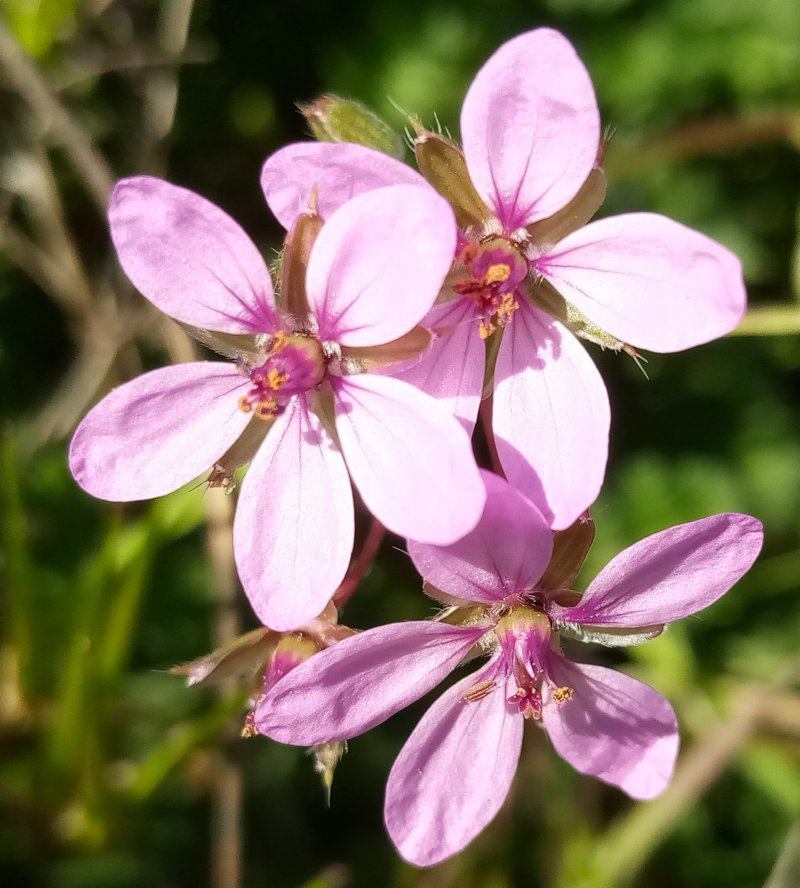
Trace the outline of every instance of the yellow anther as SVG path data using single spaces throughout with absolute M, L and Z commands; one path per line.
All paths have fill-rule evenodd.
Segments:
M 513 315 L 519 309 L 519 304 L 514 295 L 510 293 L 505 295 L 501 304 L 497 310 L 496 314 L 499 324 L 503 326 L 510 321 Z
M 288 374 L 282 372 L 274 368 L 267 373 L 267 384 L 269 388 L 275 391 L 279 390 L 284 383 L 289 379 Z
M 274 334 L 269 342 L 269 351 L 271 355 L 282 350 L 287 344 L 287 336 L 283 331 L 279 331 Z
M 239 398 L 238 405 L 240 410 L 246 413 L 252 412 L 252 406 L 246 397 L 243 396 Z
M 271 420 L 276 418 L 279 414 L 279 404 L 273 399 L 269 399 L 260 402 L 255 409 L 255 414 L 257 418 L 264 420 Z
M 490 266 L 486 272 L 485 277 L 486 283 L 490 284 L 498 282 L 503 282 L 509 279 L 511 272 L 511 267 L 505 263 L 497 263 Z
M 494 333 L 496 329 L 496 325 L 490 321 L 488 322 L 481 320 L 479 327 L 479 334 L 481 339 L 485 340 Z
M 565 686 L 556 689 L 553 693 L 553 698 L 556 703 L 560 704 L 572 698 L 574 691 L 571 687 Z

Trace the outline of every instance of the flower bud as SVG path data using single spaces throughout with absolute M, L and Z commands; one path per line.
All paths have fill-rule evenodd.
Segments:
M 335 770 L 347 750 L 347 743 L 343 741 L 315 745 L 309 752 L 313 755 L 315 771 L 320 774 L 325 793 L 328 807 L 330 806 L 330 796 Z
M 595 525 L 591 518 L 584 514 L 569 528 L 554 533 L 552 555 L 546 571 L 537 584 L 537 588 L 546 592 L 565 592 L 570 590 L 592 544 L 595 534 Z M 559 602 L 568 607 L 569 602 Z
M 301 322 L 305 321 L 309 313 L 306 289 L 306 274 L 311 250 L 322 227 L 323 222 L 314 207 L 299 215 L 291 229 L 287 234 L 281 259 L 280 288 L 280 306 L 291 316 Z M 316 203 L 316 193 L 312 201 Z
M 310 104 L 298 106 L 309 125 L 313 136 L 319 141 L 348 142 L 359 144 L 399 159 L 403 158 L 405 150 L 402 138 L 368 108 L 359 102 L 331 95 L 323 95 Z
M 417 130 L 415 141 L 415 152 L 419 171 L 428 181 L 451 205 L 455 213 L 457 222 L 461 229 L 480 228 L 493 217 L 493 213 L 482 200 L 471 181 L 462 150 L 451 140 L 440 134 L 424 130 L 419 124 L 412 120 Z

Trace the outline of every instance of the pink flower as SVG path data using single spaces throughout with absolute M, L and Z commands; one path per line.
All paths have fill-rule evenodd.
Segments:
M 228 334 L 257 334 L 239 362 L 195 362 L 154 370 L 114 390 L 82 421 L 70 445 L 70 467 L 78 483 L 91 494 L 117 502 L 163 496 L 211 469 L 245 432 L 262 441 L 243 483 L 234 528 L 236 560 L 244 588 L 260 620 L 276 630 L 291 630 L 320 614 L 346 572 L 353 543 L 352 479 L 368 508 L 393 532 L 442 543 L 456 540 L 476 524 L 486 498 L 465 432 L 440 404 L 408 384 L 385 376 L 348 373 L 369 367 L 368 356 L 412 330 L 432 304 L 451 262 L 455 233 L 450 207 L 429 189 L 399 186 L 365 193 L 331 215 L 310 250 L 303 294 L 283 292 L 284 305 L 306 305 L 308 316 L 290 315 L 276 306 L 269 274 L 260 254 L 239 226 L 219 208 L 189 191 L 146 176 L 120 181 L 109 205 L 111 232 L 122 266 L 134 284 L 155 306 L 183 323 Z M 437 230 L 435 240 L 420 233 Z
M 448 689 L 420 721 L 393 766 L 387 786 L 385 817 L 388 830 L 404 859 L 419 865 L 431 865 L 461 850 L 493 819 L 507 795 L 518 761 L 526 718 L 545 728 L 556 751 L 582 773 L 594 775 L 638 799 L 650 799 L 667 787 L 678 749 L 677 723 L 671 705 L 653 688 L 615 670 L 570 662 L 559 650 L 559 633 L 624 642 L 654 636 L 670 621 L 695 613 L 715 601 L 742 576 L 757 556 L 763 538 L 760 522 L 743 514 L 722 514 L 668 529 L 640 541 L 612 560 L 573 607 L 562 602 L 580 597 L 559 587 L 573 578 L 581 559 L 569 570 L 548 568 L 554 543 L 546 521 L 533 504 L 498 477 L 483 472 L 488 495 L 482 520 L 469 535 L 447 548 L 409 542 L 409 552 L 430 593 L 456 607 L 443 622 L 411 622 L 375 628 L 338 643 L 299 666 L 262 701 L 254 717 L 260 732 L 282 742 L 305 745 L 354 737 L 425 694 L 450 673 L 474 647 L 490 656 L 489 662 Z
M 416 151 L 423 171 L 453 204 L 462 231 L 456 272 L 450 279 L 452 298 L 434 307 L 425 324 L 442 332 L 427 358 L 401 376 L 447 402 L 470 431 L 475 422 L 483 386 L 486 336 L 503 329 L 494 375 L 493 431 L 505 476 L 540 505 L 554 529 L 567 527 L 595 500 L 604 476 L 608 445 L 609 405 L 600 374 L 565 324 L 602 344 L 667 352 L 682 350 L 724 335 L 736 326 L 743 313 L 746 299 L 739 261 L 730 251 L 698 232 L 651 212 L 627 214 L 586 224 L 602 201 L 606 186 L 598 162 L 600 118 L 590 77 L 568 40 L 553 30 L 537 29 L 508 41 L 484 64 L 467 92 L 461 115 L 462 151 L 435 133 L 420 133 Z M 273 212 L 287 224 L 288 209 L 304 206 L 312 183 L 318 183 L 329 204 L 366 188 L 409 180 L 410 171 L 394 160 L 354 146 L 321 144 L 289 147 L 267 160 L 261 182 Z M 289 171 L 301 155 L 303 180 Z

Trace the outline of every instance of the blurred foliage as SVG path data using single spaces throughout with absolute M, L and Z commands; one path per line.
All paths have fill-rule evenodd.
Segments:
M 222 780 L 243 780 L 242 885 L 594 888 L 619 885 L 716 887 L 789 884 L 775 860 L 797 859 L 788 832 L 800 813 L 800 520 L 800 238 L 800 20 L 796 0 L 528 0 L 415 0 L 338 4 L 309 0 L 280 4 L 210 0 L 0 0 L 1 22 L 33 64 L 16 66 L 5 37 L 0 52 L 0 399 L 5 417 L 0 446 L 3 611 L 0 660 L 0 878 L 5 885 L 65 888 L 226 885 L 214 868 L 224 830 L 216 804 Z M 457 134 L 460 102 L 478 66 L 504 39 L 541 24 L 558 27 L 573 40 L 593 76 L 604 119 L 614 134 L 608 156 L 609 195 L 603 214 L 640 209 L 664 212 L 723 241 L 742 256 L 754 310 L 741 329 L 765 336 L 735 336 L 681 355 L 649 356 L 647 381 L 629 359 L 593 350 L 610 390 L 615 415 L 607 486 L 593 512 L 599 532 L 580 581 L 585 583 L 618 550 L 649 533 L 720 510 L 749 511 L 766 522 L 766 549 L 752 572 L 720 603 L 647 645 L 621 653 L 589 649 L 588 657 L 627 669 L 671 697 L 681 718 L 684 752 L 675 786 L 659 800 L 642 806 L 570 770 L 532 728 L 512 795 L 494 824 L 463 854 L 426 873 L 402 864 L 383 835 L 381 793 L 391 762 L 428 700 L 354 742 L 338 770 L 330 810 L 306 756 L 263 740 L 235 740 L 243 697 L 188 688 L 164 670 L 209 651 L 219 633 L 218 584 L 205 549 L 209 497 L 193 488 L 152 503 L 113 506 L 95 502 L 77 490 L 65 467 L 65 443 L 74 421 L 110 386 L 180 354 L 186 345 L 142 307 L 117 274 L 99 198 L 104 176 L 154 172 L 208 196 L 236 216 L 269 256 L 280 236 L 257 187 L 259 167 L 269 152 L 308 133 L 295 105 L 328 92 L 364 101 L 401 132 L 404 109 Z M 345 613 L 358 628 L 432 613 L 405 556 L 388 545 Z M 92 190 L 72 133 L 53 109 L 63 105 L 109 166 L 94 169 L 99 185 Z M 243 629 L 254 621 L 240 601 Z M 455 763 L 467 775 L 478 763 Z

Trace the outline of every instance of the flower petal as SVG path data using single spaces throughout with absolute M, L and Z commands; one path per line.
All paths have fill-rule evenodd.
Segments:
M 266 159 L 261 175 L 261 186 L 270 209 L 285 229 L 290 229 L 299 214 L 307 211 L 315 192 L 317 211 L 325 221 L 340 207 L 356 195 L 382 187 L 400 184 L 426 186 L 425 180 L 408 165 L 375 150 L 357 144 L 324 142 L 291 143 Z
M 487 498 L 482 517 L 475 529 L 449 547 L 439 547 L 408 541 L 408 550 L 414 564 L 423 579 L 445 593 L 469 601 L 493 603 L 533 588 L 547 566 L 552 550 L 552 534 L 547 523 L 537 508 L 503 479 L 487 471 L 482 471 L 481 475 L 486 486 Z
M 478 523 L 485 501 L 485 489 L 474 460 L 468 436 L 455 418 L 433 399 L 407 383 L 388 377 L 363 375 L 338 379 L 335 391 L 336 426 L 350 474 L 367 507 L 390 530 L 402 536 L 443 545 L 451 543 L 470 531 Z
M 306 746 L 349 739 L 370 729 L 430 691 L 452 671 L 487 629 L 458 627 L 426 621 L 385 625 L 363 632 L 339 642 L 315 655 L 283 678 L 256 709 L 256 724 L 260 732 L 280 742 Z
M 676 716 L 668 701 L 653 688 L 622 673 L 602 667 L 574 664 L 554 654 L 549 661 L 548 676 L 557 686 L 572 688 L 572 697 L 558 704 L 553 698 L 551 687 L 545 686 L 543 722 L 558 754 L 580 772 L 592 775 L 620 788 L 635 799 L 650 799 L 661 793 L 671 779 L 679 744 Z
M 563 325 L 523 301 L 511 324 L 505 329 L 495 371 L 493 428 L 498 454 L 508 481 L 539 506 L 554 529 L 565 529 L 594 501 L 602 485 L 607 457 L 610 410 L 605 387 L 596 368 L 584 349 Z
M 440 330 L 423 359 L 409 369 L 391 375 L 406 381 L 440 401 L 457 417 L 470 435 L 474 429 L 480 404 L 484 380 L 485 346 L 478 334 L 474 306 L 465 300 L 457 299 L 449 303 L 434 306 L 422 323 L 431 328 Z
M 467 677 L 450 688 L 426 713 L 402 749 L 391 771 L 386 790 L 385 821 L 388 832 L 401 855 L 408 861 L 419 866 L 431 866 L 460 851 L 484 829 L 499 811 L 510 789 L 521 751 L 524 720 L 505 703 L 515 690 L 509 678 L 480 699 L 467 700 L 464 695 L 479 682 L 495 680 L 498 670 L 494 660 L 482 670 Z
M 731 331 L 741 320 L 747 303 L 740 262 L 734 254 L 705 235 L 661 215 L 636 212 L 593 222 L 562 240 L 550 254 L 534 262 L 539 272 L 555 286 L 563 296 L 602 329 L 632 346 L 657 352 L 675 352 L 713 340 Z
M 234 543 L 237 567 L 245 591 L 256 614 L 265 625 L 280 631 L 292 630 L 310 621 L 322 611 L 346 573 L 353 545 L 354 527 L 352 492 L 342 456 L 302 397 L 297 397 L 277 420 L 252 462 L 243 483 L 234 526 Z
M 375 190 L 355 197 L 333 214 L 324 226 L 312 249 L 307 272 L 307 292 L 309 304 L 319 323 L 319 335 L 324 340 L 333 340 L 344 346 L 370 346 L 382 344 L 400 337 L 419 323 L 433 304 L 452 262 L 456 241 L 456 231 L 453 213 L 446 201 L 429 188 L 401 185 Z
M 158 308 L 177 320 L 200 327 L 228 333 L 273 332 L 276 323 L 273 288 L 266 266 L 256 247 L 237 223 L 217 206 L 196 194 L 156 178 L 142 176 L 121 180 L 113 190 L 109 208 L 111 234 L 122 268 L 136 288 Z
M 153 498 L 173 491 L 211 469 L 216 461 L 244 431 L 251 418 L 238 407 L 239 391 L 248 383 L 229 362 L 196 362 L 175 365 L 149 372 L 113 390 L 83 419 L 71 441 L 69 453 L 70 470 L 80 486 L 95 497 L 122 502 Z
M 641 627 L 670 622 L 694 613 L 710 605 L 733 586 L 753 564 L 762 546 L 763 530 L 761 522 L 751 516 L 735 513 L 725 513 L 673 527 L 645 538 L 623 551 L 604 568 L 591 584 L 577 606 L 553 610 L 554 619 L 607 627 Z
M 519 36 L 502 45 L 481 68 L 466 95 L 461 116 L 461 128 L 467 165 L 480 196 L 494 209 L 507 232 L 555 214 L 577 194 L 593 168 L 600 142 L 600 119 L 592 83 L 587 72 L 568 40 L 551 29 L 538 29 Z

